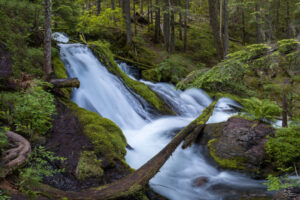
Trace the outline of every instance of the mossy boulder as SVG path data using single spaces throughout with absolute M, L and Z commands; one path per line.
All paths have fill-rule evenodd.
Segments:
M 109 49 L 107 44 L 99 42 L 90 42 L 89 46 L 99 59 L 109 71 L 119 77 L 121 81 L 122 81 L 131 89 L 146 100 L 146 101 L 161 113 L 166 114 L 174 114 L 173 112 L 165 102 L 154 92 L 146 85 L 138 81 L 134 80 L 130 78 L 120 69 L 115 61 L 113 56 L 110 50 Z
M 76 171 L 77 178 L 80 180 L 83 180 L 87 178 L 94 178 L 101 177 L 104 173 L 103 169 L 101 167 L 101 160 L 97 158 L 96 154 L 92 151 L 82 151 L 80 155 L 80 157 Z
M 67 105 L 74 113 L 78 118 L 80 123 L 83 128 L 84 134 L 88 137 L 92 144 L 95 153 L 98 157 L 103 158 L 103 167 L 116 167 L 116 162 L 120 163 L 124 163 L 124 170 L 129 168 L 126 163 L 124 158 L 126 154 L 126 147 L 127 143 L 122 131 L 115 123 L 108 119 L 102 117 L 98 114 L 79 107 L 75 103 L 68 101 L 64 101 Z
M 274 134 L 274 129 L 269 125 L 263 123 L 253 122 L 242 118 L 236 117 L 232 117 L 226 123 L 210 124 L 206 125 L 203 131 L 203 136 L 201 140 L 201 144 L 207 144 L 210 154 L 215 161 L 222 167 L 231 169 L 240 170 L 259 177 L 263 175 L 263 169 L 265 164 L 266 154 L 264 146 L 267 140 L 266 136 Z

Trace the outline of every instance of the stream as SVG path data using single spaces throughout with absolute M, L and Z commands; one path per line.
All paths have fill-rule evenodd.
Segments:
M 119 63 L 119 67 L 129 76 L 146 84 L 162 98 L 172 109 L 176 114 L 176 116 L 164 116 L 154 112 L 150 105 L 138 95 L 129 89 L 114 75 L 109 72 L 98 60 L 87 46 L 82 44 L 67 44 L 68 38 L 62 34 L 56 33 L 54 38 L 59 42 L 60 52 L 60 56 L 66 67 L 68 76 L 72 78 L 77 77 L 81 84 L 79 89 L 73 89 L 72 100 L 81 107 L 97 112 L 101 116 L 108 118 L 116 123 L 122 130 L 126 138 L 128 143 L 132 148 L 131 150 L 127 149 L 126 161 L 132 168 L 137 169 L 145 163 L 169 143 L 174 135 L 180 130 L 201 114 L 204 108 L 208 106 L 213 100 L 202 90 L 198 89 L 191 89 L 184 91 L 175 90 L 173 85 L 165 83 L 155 83 L 139 80 L 138 73 L 135 69 L 124 63 Z M 242 197 L 265 193 L 266 189 L 262 182 L 252 179 L 244 174 L 228 171 L 218 169 L 207 156 L 207 148 L 204 146 L 195 145 L 183 150 L 180 145 L 156 175 L 149 183 L 152 189 L 166 198 L 173 200 L 208 200 L 239 199 Z M 231 105 L 235 107 L 240 105 L 230 99 L 226 98 L 221 98 L 217 104 L 215 110 L 208 123 L 224 122 L 232 115 L 236 114 Z M 197 188 L 194 184 L 195 179 L 204 177 L 208 181 L 202 186 Z

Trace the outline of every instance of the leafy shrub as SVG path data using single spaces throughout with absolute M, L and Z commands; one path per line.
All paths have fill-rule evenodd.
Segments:
M 7 135 L 6 137 L 5 133 L 7 130 L 7 128 L 0 128 L 0 156 L 3 150 L 8 144 Z
M 270 137 L 265 147 L 266 147 L 266 151 L 272 162 L 273 163 L 278 167 L 282 168 L 291 166 L 294 161 L 300 158 L 300 150 L 299 152 L 300 144 L 300 137 L 299 124 L 292 124 L 287 128 L 280 128 L 276 130 L 275 137 Z
M 65 159 L 66 158 L 54 156 L 54 152 L 46 151 L 44 147 L 40 146 L 34 149 L 30 156 L 28 160 L 28 163 L 30 163 L 30 166 L 24 169 L 20 170 L 20 180 L 21 180 L 19 184 L 20 188 L 20 191 L 30 196 L 36 197 L 37 193 L 33 191 L 30 190 L 30 187 L 37 187 L 44 177 L 48 177 L 52 176 L 56 173 L 65 171 L 62 169 L 54 169 L 50 166 L 48 162 L 55 161 L 64 161 Z
M 12 199 L 10 197 L 2 192 L 2 190 L 0 190 L 0 200 L 7 200 Z
M 275 116 L 276 116 L 280 115 L 281 111 L 281 108 L 273 101 L 267 99 L 261 100 L 255 97 L 253 97 L 249 99 L 244 99 L 243 98 L 242 103 L 245 108 L 245 112 L 244 113 L 240 113 L 241 116 L 246 118 L 250 120 L 267 121 L 273 121 Z
M 298 177 L 295 179 L 293 179 L 287 176 L 280 177 L 272 176 L 274 175 L 269 175 L 267 178 L 267 182 L 265 183 L 264 184 L 268 186 L 268 191 L 278 191 L 282 189 L 290 188 L 291 187 L 299 187 L 300 185 L 300 178 Z
M 0 97 L 1 99 L 0 107 L 2 111 L 0 113 L 0 119 L 4 120 L 10 124 L 15 126 L 16 130 L 28 135 L 28 136 L 39 135 L 44 135 L 52 127 L 51 118 L 55 111 L 54 99 L 53 95 L 43 89 L 43 85 L 47 83 L 35 82 L 33 87 L 21 92 L 17 93 L 2 93 Z

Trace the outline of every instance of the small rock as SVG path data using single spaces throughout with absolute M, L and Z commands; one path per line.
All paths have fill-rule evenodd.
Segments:
M 206 177 L 200 177 L 193 180 L 193 186 L 196 187 L 201 187 L 207 183 L 208 182 L 208 178 Z

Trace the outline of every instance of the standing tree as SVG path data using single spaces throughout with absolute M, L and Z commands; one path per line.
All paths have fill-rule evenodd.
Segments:
M 261 4 L 262 4 L 261 0 L 257 0 L 256 5 L 255 3 L 255 7 L 256 15 L 255 13 L 256 23 L 256 43 L 262 43 L 263 41 L 262 35 L 261 20 Z
M 174 53 L 175 51 L 175 18 L 174 5 L 174 1 L 170 1 L 172 2 L 171 12 L 170 25 L 171 29 L 170 44 L 170 53 Z
M 223 54 L 223 49 L 220 36 L 219 33 L 218 19 L 217 14 L 217 0 L 208 0 L 209 6 L 210 24 L 212 28 L 214 39 L 214 41 L 218 56 L 218 60 L 221 61 L 223 58 L 224 52 Z
M 46 0 L 44 1 L 45 5 L 44 4 L 45 12 L 45 27 L 44 46 L 44 66 L 45 80 L 49 80 L 52 73 L 53 72 L 51 64 L 51 37 L 52 33 L 51 28 L 51 0 Z
M 160 11 L 159 0 L 156 0 L 155 3 L 155 30 L 154 41 L 157 43 L 159 43 L 160 39 Z
M 170 53 L 170 16 L 169 11 L 170 7 L 169 0 L 164 0 L 164 16 L 163 14 L 164 18 L 163 29 L 164 40 L 167 52 Z
M 229 32 L 228 28 L 229 24 L 228 13 L 228 0 L 224 0 L 223 10 L 224 18 L 223 16 L 224 24 L 224 37 L 223 41 L 224 51 L 224 57 L 226 57 L 228 55 L 229 51 Z
M 189 0 L 185 0 L 185 4 L 184 19 L 184 52 L 186 52 L 187 48 L 187 20 L 188 20 L 187 18 L 189 6 Z
M 101 11 L 101 0 L 97 0 L 96 2 L 97 12 L 96 10 L 97 13 L 95 14 L 99 15 Z
M 131 45 L 132 43 L 132 36 L 131 23 L 130 6 L 130 0 L 123 0 L 123 11 L 125 19 L 126 25 L 126 31 L 127 41 L 127 45 Z

